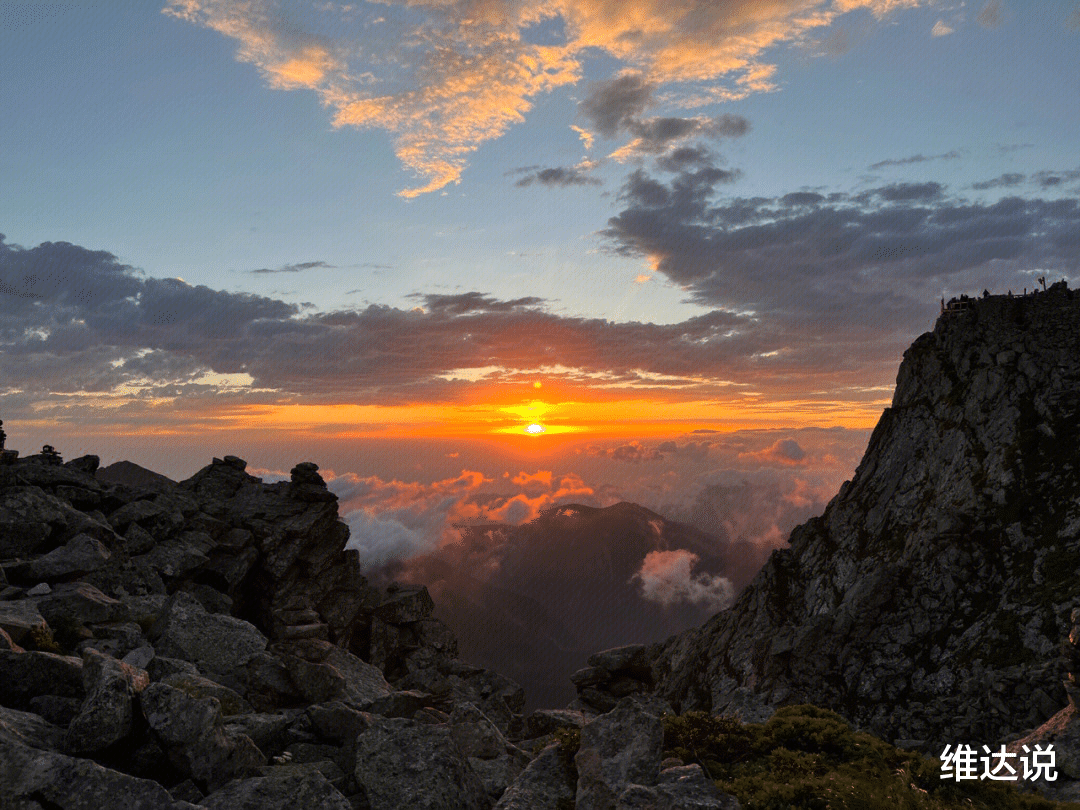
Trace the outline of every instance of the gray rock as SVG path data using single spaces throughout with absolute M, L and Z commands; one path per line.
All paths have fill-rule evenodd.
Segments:
M 27 707 L 32 698 L 43 695 L 53 695 L 80 699 L 84 696 L 82 681 L 82 659 L 37 651 L 16 652 L 9 650 L 0 650 L 0 704 L 16 708 Z
M 164 788 L 153 781 L 137 778 L 105 768 L 91 761 L 34 748 L 0 737 L 0 807 L 32 807 L 30 801 L 37 802 L 37 806 L 67 810 L 101 810 L 105 808 L 123 808 L 127 810 L 177 810 L 188 805 L 178 805 Z
M 223 725 L 218 701 L 213 698 L 193 698 L 178 689 L 162 683 L 153 683 L 140 693 L 140 706 L 150 728 L 156 739 L 168 755 L 173 765 L 196 782 L 200 789 L 214 790 L 232 778 L 252 774 L 267 761 L 249 737 L 241 734 L 229 736 Z
M 529 715 L 525 720 L 525 739 L 532 739 L 555 732 L 558 728 L 582 728 L 588 720 L 584 713 L 576 710 L 540 709 Z
M 129 652 L 121 659 L 123 663 L 136 668 L 145 670 L 156 655 L 153 646 L 146 645 L 135 648 Z
M 86 697 L 77 716 L 71 721 L 64 739 L 65 750 L 73 754 L 85 754 L 103 750 L 122 740 L 132 732 L 135 713 L 134 704 L 135 695 L 149 684 L 148 673 L 89 649 L 83 656 L 83 680 Z
M 35 597 L 47 595 L 52 592 L 52 587 L 47 583 L 41 582 L 27 590 L 26 595 L 29 597 Z
M 69 618 L 80 624 L 95 624 L 124 621 L 128 616 L 128 609 L 123 603 L 106 595 L 92 585 L 81 582 L 57 585 L 49 595 L 39 598 L 37 602 L 38 608 L 49 622 L 56 623 Z
M 352 810 L 352 806 L 318 769 L 311 768 L 301 769 L 281 768 L 285 773 L 235 780 L 203 799 L 200 806 L 212 810 L 306 810 Z
M 219 702 L 221 714 L 225 717 L 249 713 L 253 709 L 238 693 L 231 689 L 202 676 L 189 673 L 175 673 L 160 679 L 160 682 L 181 690 L 192 698 L 201 698 L 212 697 Z
M 572 775 L 561 752 L 559 743 L 553 742 L 544 748 L 508 788 L 495 806 L 495 810 L 561 810 L 560 806 L 572 806 L 576 791 L 572 785 Z
M 54 695 L 41 695 L 28 700 L 28 706 L 30 711 L 38 715 L 54 726 L 66 728 L 80 711 L 83 702 L 76 698 L 61 697 Z
M 375 615 L 381 620 L 388 624 L 395 625 L 417 622 L 428 617 L 434 609 L 434 603 L 425 586 L 399 586 L 396 590 L 389 592 L 384 602 L 376 608 Z
M 35 486 L 15 486 L 4 488 L 0 493 L 0 559 L 30 556 L 44 552 L 56 547 L 71 525 L 73 509 L 59 500 L 47 495 L 43 490 Z
M 288 743 L 287 731 L 293 723 L 295 718 L 285 714 L 248 713 L 225 718 L 225 730 L 232 736 L 243 734 L 250 738 L 264 755 L 273 756 L 283 750 Z
M 581 745 L 575 759 L 579 775 L 576 796 L 577 806 L 583 810 L 594 808 L 610 808 L 615 800 L 628 784 L 655 785 L 663 750 L 663 726 L 660 716 L 652 711 L 650 705 L 632 696 L 619 702 L 614 710 L 596 718 L 584 726 L 581 732 Z
M 658 799 L 656 806 L 657 810 L 739 810 L 740 804 L 737 798 L 720 790 L 712 780 L 708 778 L 699 765 L 694 764 L 669 768 L 660 772 L 655 789 Z
M 8 708 L 0 706 L 0 739 L 11 741 L 34 748 L 57 751 L 62 743 L 63 731 L 36 714 Z
M 252 624 L 231 616 L 208 613 L 194 597 L 179 590 L 166 603 L 159 618 L 150 631 L 150 639 L 158 653 L 165 656 L 179 658 L 193 662 L 204 672 L 224 674 L 241 667 L 266 648 L 267 640 Z
M 111 555 L 104 545 L 98 540 L 86 534 L 78 534 L 62 546 L 31 562 L 29 568 L 32 575 L 40 579 L 54 580 L 95 571 L 105 566 Z
M 34 630 L 44 632 L 47 627 L 46 621 L 39 611 L 36 602 L 31 599 L 22 599 L 13 601 L 0 601 L 0 627 L 15 644 L 19 644 Z
M 325 704 L 308 706 L 306 713 L 315 731 L 323 738 L 338 741 L 351 741 L 360 733 L 371 725 L 372 719 L 370 715 L 358 711 L 336 700 Z
M 423 808 L 427 810 L 478 810 L 491 807 L 482 783 L 456 748 L 449 728 L 443 725 L 430 725 L 403 719 L 377 720 L 357 737 L 355 778 L 365 791 L 372 810 L 404 810 L 408 808 Z

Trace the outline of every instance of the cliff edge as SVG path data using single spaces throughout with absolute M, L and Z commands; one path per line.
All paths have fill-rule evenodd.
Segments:
M 1066 660 L 1059 647 L 1071 629 L 1070 612 L 1080 601 L 1080 296 L 1062 282 L 1037 295 L 971 298 L 963 310 L 944 311 L 932 332 L 920 336 L 904 355 L 891 407 L 885 409 L 856 472 L 821 515 L 794 529 L 788 548 L 777 551 L 730 609 L 650 650 L 656 692 L 681 710 L 701 709 L 759 719 L 778 706 L 809 702 L 829 707 L 885 739 L 928 749 L 947 743 L 990 743 L 1038 726 L 1065 704 Z

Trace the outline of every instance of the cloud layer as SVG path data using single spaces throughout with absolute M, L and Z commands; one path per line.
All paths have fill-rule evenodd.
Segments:
M 768 48 L 797 40 L 858 8 L 879 15 L 918 5 L 920 0 L 734 0 L 721 3 L 693 0 L 392 0 L 320 5 L 324 19 L 297 20 L 272 0 L 169 0 L 163 11 L 170 16 L 213 30 L 237 42 L 236 59 L 255 66 L 272 89 L 313 91 L 332 112 L 334 125 L 384 129 L 391 134 L 399 161 L 417 175 L 420 184 L 401 193 L 409 198 L 459 181 L 471 151 L 523 120 L 538 95 L 580 81 L 585 58 L 600 52 L 645 78 L 647 88 L 622 96 L 622 103 L 649 102 L 660 84 L 675 87 L 680 103 L 692 105 L 722 101 L 774 89 L 773 66 L 763 61 Z M 637 143 L 629 151 L 648 151 L 658 138 L 671 140 L 672 120 L 704 129 L 727 126 L 718 119 L 633 119 L 641 131 L 634 132 L 629 120 L 605 117 L 601 107 L 593 105 L 601 134 L 614 135 L 623 124 Z M 535 36 L 546 26 L 561 33 L 553 38 Z

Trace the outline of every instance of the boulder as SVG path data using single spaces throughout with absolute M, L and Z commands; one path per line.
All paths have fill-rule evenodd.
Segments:
M 559 810 L 563 807 L 572 807 L 575 795 L 571 772 L 558 742 L 553 742 L 544 748 L 508 788 L 495 806 L 495 810 Z
M 371 810 L 403 810 L 417 808 L 428 810 L 485 810 L 491 805 L 480 780 L 457 749 L 450 729 L 443 725 L 431 725 L 404 719 L 377 719 L 357 737 L 355 778 L 366 794 Z
M 75 575 L 88 573 L 104 567 L 111 555 L 107 548 L 100 541 L 86 534 L 81 533 L 70 539 L 66 544 L 55 549 L 30 563 L 28 567 L 32 576 L 38 579 L 51 580 L 64 579 Z
M 612 711 L 596 718 L 583 727 L 581 733 L 581 744 L 575 760 L 579 775 L 576 796 L 577 805 L 580 810 L 609 809 L 628 784 L 655 785 L 663 750 L 663 725 L 660 716 L 648 702 L 635 697 L 623 698 Z
M 16 652 L 9 650 L 0 650 L 0 704 L 17 708 L 27 707 L 32 698 L 42 695 L 56 695 L 62 697 L 83 698 L 82 671 L 82 659 L 37 651 Z
M 36 714 L 8 708 L 0 706 L 0 739 L 16 742 L 34 748 L 46 750 L 57 750 L 61 746 L 63 731 Z
M 201 698 L 212 697 L 219 701 L 222 717 L 230 717 L 236 715 L 250 713 L 253 709 L 238 693 L 231 689 L 202 676 L 189 673 L 174 673 L 161 679 L 160 682 L 181 690 L 192 698 Z
M 144 672 L 93 650 L 84 652 L 82 672 L 84 689 L 87 695 L 78 713 L 70 723 L 64 741 L 65 748 L 69 753 L 82 754 L 102 751 L 128 736 L 133 730 L 135 695 L 149 684 L 149 676 Z
M 180 590 L 170 597 L 149 633 L 150 640 L 159 654 L 183 659 L 195 663 L 201 671 L 208 673 L 227 673 L 244 666 L 256 655 L 266 650 L 267 640 L 253 624 L 231 616 L 208 613 L 196 598 Z
M 165 683 L 153 683 L 140 693 L 140 706 L 154 737 L 166 752 L 171 763 L 183 774 L 190 777 L 202 790 L 213 790 L 235 777 L 254 774 L 267 761 L 251 740 L 243 734 L 229 735 L 223 726 L 219 702 L 214 698 L 195 698 Z
M 20 644 L 31 632 L 36 631 L 42 633 L 48 628 L 46 621 L 39 611 L 36 602 L 30 598 L 11 601 L 0 601 L 0 630 L 3 630 L 13 643 Z
M 178 810 L 193 806 L 175 802 L 165 788 L 153 781 L 138 778 L 103 767 L 92 761 L 34 748 L 0 736 L 0 807 L 25 808 L 61 808 L 65 810 L 101 810 L 105 808 L 123 808 L 127 810 Z
M 55 624 L 65 619 L 69 619 L 81 624 L 95 624 L 124 621 L 129 615 L 127 607 L 121 602 L 108 596 L 92 585 L 82 582 L 59 584 L 46 596 L 39 598 L 37 602 L 38 609 L 49 622 Z
M 352 806 L 317 768 L 268 768 L 271 772 L 281 770 L 282 774 L 273 773 L 269 775 L 232 781 L 202 800 L 200 806 L 209 810 L 310 810 L 352 810 Z
M 398 586 L 392 590 L 388 589 L 387 597 L 375 610 L 375 614 L 380 620 L 392 625 L 399 625 L 417 622 L 430 616 L 434 609 L 434 603 L 425 586 Z
M 48 495 L 37 486 L 9 486 L 0 491 L 0 559 L 29 556 L 39 554 L 57 546 L 74 521 L 74 515 L 80 514 L 66 504 Z

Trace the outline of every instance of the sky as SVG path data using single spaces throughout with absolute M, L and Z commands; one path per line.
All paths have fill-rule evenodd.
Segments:
M 935 323 L 942 297 L 1029 288 L 1080 274 L 1080 2 L 1001 0 L 378 0 L 341 3 L 318 0 L 102 0 L 98 2 L 0 2 L 0 411 L 11 446 L 28 453 L 49 441 L 69 458 L 84 452 L 134 460 L 179 479 L 230 451 L 270 478 L 306 458 L 317 462 L 349 506 L 350 523 L 374 559 L 431 546 L 462 518 L 527 519 L 546 505 L 574 500 L 602 505 L 626 498 L 681 516 L 744 484 L 773 495 L 773 511 L 744 518 L 754 538 L 779 546 L 794 514 L 821 507 L 851 473 L 891 392 L 904 348 Z

